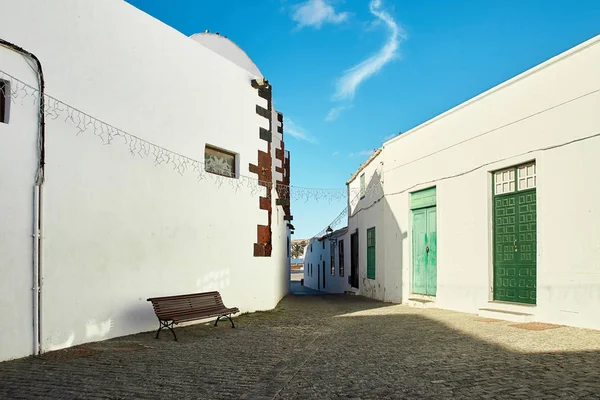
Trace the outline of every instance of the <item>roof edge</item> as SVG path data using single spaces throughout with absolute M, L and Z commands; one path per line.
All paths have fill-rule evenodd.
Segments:
M 440 114 L 412 128 L 406 132 L 384 142 L 383 147 L 403 138 L 429 125 L 454 113 L 465 107 L 483 99 L 492 94 L 516 83 L 527 77 L 536 73 L 554 64 L 580 52 L 596 44 L 600 43 L 600 34 L 599 34 L 531 68 L 503 82 Z
M 346 185 L 348 185 L 353 181 L 354 181 L 359 174 L 381 153 L 382 149 L 382 147 L 380 147 L 360 166 L 359 166 L 358 170 L 354 173 L 346 183 Z

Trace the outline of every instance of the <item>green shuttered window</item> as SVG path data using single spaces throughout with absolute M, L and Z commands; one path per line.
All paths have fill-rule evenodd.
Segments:
M 376 269 L 376 240 L 375 227 L 374 227 L 367 230 L 367 279 L 375 279 Z

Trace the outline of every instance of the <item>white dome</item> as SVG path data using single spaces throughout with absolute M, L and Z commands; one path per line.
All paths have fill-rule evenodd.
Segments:
M 258 68 L 246 53 L 236 44 L 225 36 L 206 32 L 207 33 L 201 33 L 193 34 L 190 38 L 196 41 L 204 46 L 226 58 L 234 63 L 257 77 L 262 78 L 263 76 Z

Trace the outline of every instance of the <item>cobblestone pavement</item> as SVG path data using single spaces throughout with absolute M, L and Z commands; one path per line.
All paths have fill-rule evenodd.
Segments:
M 273 311 L 242 315 L 236 319 L 236 330 L 223 323 L 216 328 L 205 324 L 178 328 L 179 342 L 173 341 L 168 331 L 155 341 L 152 333 L 144 333 L 50 353 L 38 358 L 33 357 L 0 363 L 0 399 L 170 399 L 289 399 L 371 399 L 422 398 L 551 399 L 600 398 L 600 331 L 538 325 L 515 326 L 508 322 L 481 319 L 472 315 L 436 309 L 420 309 L 377 302 L 356 296 L 333 295 L 301 296 L 290 295 Z

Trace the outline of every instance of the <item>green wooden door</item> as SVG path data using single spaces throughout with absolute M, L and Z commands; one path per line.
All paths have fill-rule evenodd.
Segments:
M 413 246 L 413 268 L 412 293 L 435 296 L 437 289 L 437 232 L 436 207 L 429 207 L 427 208 L 413 210 L 413 222 L 412 226 Z
M 436 207 L 431 207 L 427 209 L 427 242 L 426 246 L 427 262 L 427 283 L 426 294 L 428 295 L 435 296 L 437 291 L 437 222 Z
M 517 191 L 494 196 L 494 300 L 532 304 L 536 304 L 536 189 Z

